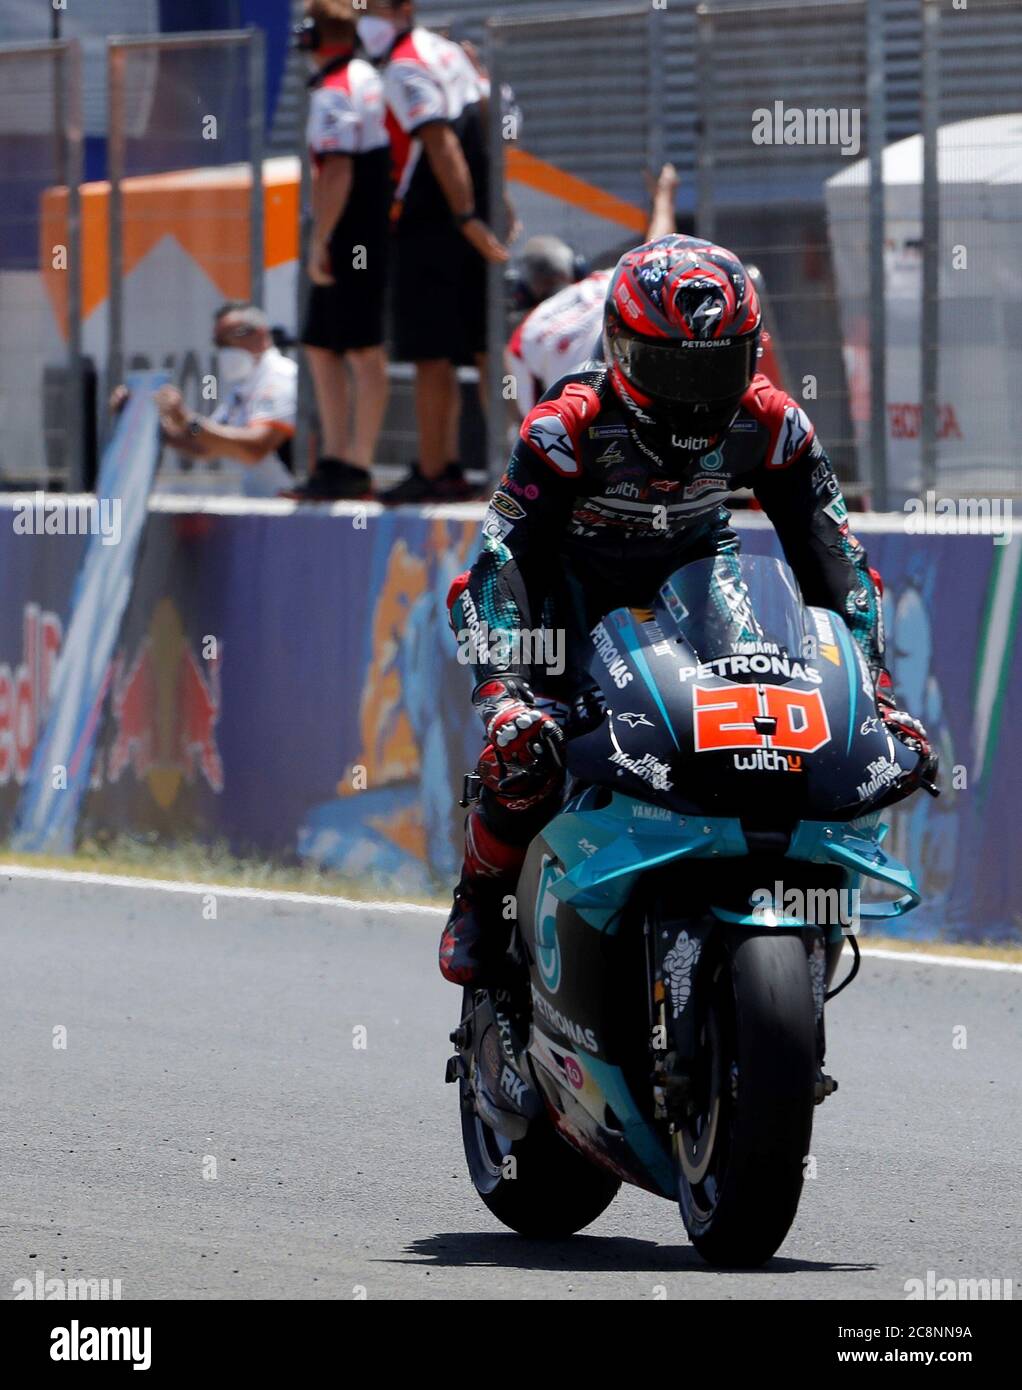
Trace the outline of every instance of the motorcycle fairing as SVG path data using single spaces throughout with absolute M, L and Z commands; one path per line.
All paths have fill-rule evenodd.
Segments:
M 629 996 L 616 973 L 617 957 L 630 943 L 620 933 L 636 883 L 651 869 L 686 858 L 743 859 L 752 852 L 738 819 L 680 815 L 604 788 L 589 788 L 572 799 L 531 846 L 518 884 L 518 929 L 531 977 L 534 1045 L 529 1050 L 537 1083 L 556 1113 L 555 1124 L 572 1142 L 640 1185 L 674 1197 L 674 1171 L 666 1140 L 631 1088 L 622 1065 L 629 1053 L 619 1015 L 621 999 Z M 792 835 L 786 857 L 810 863 L 831 864 L 906 890 L 896 903 L 861 907 L 862 917 L 882 917 L 910 910 L 920 899 L 911 872 L 879 848 L 887 827 L 875 815 L 856 822 L 802 822 Z M 750 917 L 748 924 L 763 928 L 764 922 Z
M 787 566 L 764 557 L 728 557 L 726 574 L 719 573 L 720 558 L 684 566 L 664 584 L 651 610 L 615 609 L 594 630 L 594 656 L 589 670 L 607 708 L 604 720 L 568 745 L 568 768 L 579 781 L 624 792 L 686 816 L 707 813 L 720 818 L 764 814 L 789 827 L 801 820 L 855 819 L 865 806 L 888 804 L 911 788 L 919 756 L 891 738 L 878 715 L 870 672 L 842 617 L 827 610 L 805 607 Z M 825 737 L 814 742 L 790 737 L 809 713 L 822 724 Z M 749 730 L 749 737 L 700 737 L 708 722 Z M 744 713 L 714 715 L 707 707 L 728 708 L 733 700 Z

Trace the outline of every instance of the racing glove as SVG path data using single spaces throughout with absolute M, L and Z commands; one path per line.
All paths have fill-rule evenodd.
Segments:
M 479 763 L 478 774 L 486 788 L 499 793 L 544 792 L 555 783 L 564 765 L 564 735 L 557 721 L 534 707 L 532 692 L 523 681 L 510 677 L 486 682 L 475 692 L 474 702 L 483 717 L 487 742 Z
M 919 784 L 937 796 L 936 781 L 939 760 L 931 745 L 928 734 L 923 724 L 905 711 L 898 708 L 891 676 L 886 670 L 881 669 L 876 676 L 876 696 L 878 711 L 888 732 L 911 750 L 920 755 L 921 760 L 918 771 Z

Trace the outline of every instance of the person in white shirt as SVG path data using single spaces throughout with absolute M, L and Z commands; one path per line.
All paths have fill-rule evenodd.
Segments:
M 388 398 L 384 311 L 388 274 L 392 191 L 390 141 L 385 122 L 386 111 L 381 79 L 370 63 L 356 56 L 356 28 L 347 0 L 304 0 L 305 21 L 298 27 L 298 41 L 315 69 L 308 83 L 310 91 L 306 137 L 313 166 L 312 207 L 313 219 L 307 263 L 311 285 L 301 338 L 314 384 L 319 422 L 319 455 L 313 475 L 292 494 L 303 500 L 358 500 L 373 492 L 370 473 Z
M 592 357 L 602 334 L 604 303 L 612 271 L 600 269 L 575 282 L 575 256 L 570 247 L 555 237 L 535 237 L 524 246 L 520 274 L 534 307 L 516 328 L 506 348 L 505 362 L 517 388 L 516 405 L 523 420 L 554 383 L 575 370 Z M 675 167 L 669 164 L 663 168 L 653 188 L 653 211 L 644 241 L 651 242 L 675 232 L 675 203 L 679 180 Z
M 281 455 L 294 436 L 297 400 L 297 367 L 273 343 L 268 317 L 261 309 L 249 303 L 231 302 L 217 311 L 214 321 L 214 344 L 218 351 L 217 365 L 218 407 L 209 418 L 190 412 L 179 389 L 167 385 L 156 393 L 164 442 L 176 451 L 198 459 L 219 459 L 225 480 L 230 479 L 245 496 L 274 497 L 294 483 Z M 111 402 L 115 408 L 125 399 L 120 387 Z
M 459 501 L 473 495 L 459 460 L 449 457 L 458 404 L 456 366 L 475 364 L 485 382 L 487 263 L 506 264 L 510 252 L 488 225 L 489 165 L 485 121 L 489 87 L 462 47 L 416 24 L 414 0 L 353 0 L 360 41 L 380 67 L 397 179 L 392 298 L 394 309 L 394 357 L 414 364 L 419 456 L 407 477 L 380 497 L 387 504 Z

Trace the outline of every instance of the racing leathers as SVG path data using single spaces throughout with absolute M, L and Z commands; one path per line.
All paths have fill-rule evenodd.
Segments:
M 880 578 L 870 571 L 865 551 L 849 529 L 846 507 L 834 470 L 803 408 L 761 374 L 754 377 L 729 428 L 717 441 L 660 433 L 639 432 L 602 364 L 592 363 L 559 381 L 525 419 L 515 448 L 485 517 L 482 548 L 470 571 L 454 583 L 449 600 L 453 630 L 468 650 L 476 680 L 473 701 L 483 720 L 488 742 L 479 769 L 483 788 L 467 819 L 465 872 L 459 890 L 487 885 L 496 894 L 511 892 L 529 842 L 557 809 L 564 783 L 556 723 L 594 687 L 588 669 L 594 651 L 589 633 L 607 612 L 622 606 L 648 608 L 662 583 L 683 563 L 740 550 L 725 502 L 733 490 L 750 487 L 773 525 L 807 602 L 842 614 L 877 683 L 885 677 Z M 470 982 L 481 959 L 472 931 L 464 951 L 457 936 L 458 896 L 441 948 L 441 970 L 451 981 Z M 546 753 L 531 776 L 528 758 L 507 758 L 501 748 Z

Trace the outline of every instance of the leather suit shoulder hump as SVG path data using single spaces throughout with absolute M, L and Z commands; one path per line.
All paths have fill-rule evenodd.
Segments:
M 806 412 L 782 389 L 776 386 L 764 374 L 756 374 L 741 402 L 741 408 L 769 432 L 764 461 L 766 469 L 788 468 L 803 457 L 813 444 L 815 430 Z
M 603 409 L 609 393 L 609 378 L 605 367 L 596 366 L 561 378 L 523 420 L 519 437 L 543 463 L 560 476 L 568 478 L 580 477 L 583 466 L 581 442 L 584 431 L 591 427 Z

